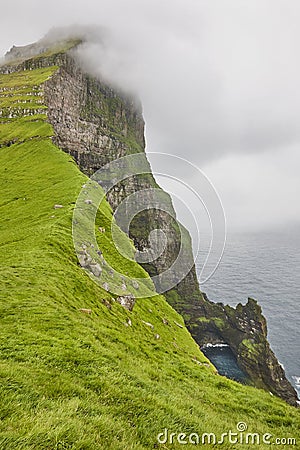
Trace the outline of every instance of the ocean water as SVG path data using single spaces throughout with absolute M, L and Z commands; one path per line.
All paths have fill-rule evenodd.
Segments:
M 248 384 L 249 380 L 245 373 L 241 370 L 237 363 L 236 358 L 229 346 L 225 344 L 208 344 L 202 347 L 202 351 L 215 366 L 218 370 L 219 374 L 240 382 L 244 384 Z
M 270 344 L 278 359 L 285 369 L 287 376 L 297 390 L 300 396 L 300 237 L 300 230 L 293 229 L 282 232 L 238 233 L 228 235 L 224 254 L 214 275 L 205 283 L 201 287 L 211 300 L 225 303 L 233 306 L 240 302 L 245 304 L 249 296 L 255 298 L 261 306 L 268 323 L 268 336 Z M 197 272 L 200 273 L 206 251 L 204 247 L 196 263 Z

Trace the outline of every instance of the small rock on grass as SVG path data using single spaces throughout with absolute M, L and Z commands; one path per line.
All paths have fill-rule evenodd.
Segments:
M 142 321 L 144 324 L 152 329 L 154 329 L 154 328 L 153 324 L 150 323 L 142 320 Z
M 132 284 L 135 290 L 136 288 L 136 290 L 139 289 L 139 284 L 135 279 L 134 281 L 133 279 Z
M 105 299 L 102 299 L 102 303 L 109 309 L 113 308 L 112 307 L 109 301 Z
M 102 286 L 104 290 L 109 291 L 109 287 L 108 283 L 104 282 Z
M 116 300 L 119 303 L 126 309 L 130 311 L 132 311 L 135 303 L 135 297 L 131 294 L 127 295 L 125 295 L 117 297 Z
M 132 322 L 130 318 L 129 317 L 127 321 L 124 325 L 128 327 L 128 326 L 132 326 Z
M 89 314 L 89 316 L 92 312 L 92 310 L 90 309 L 82 308 L 80 309 L 79 310 L 79 311 L 85 314 Z
M 90 269 L 94 276 L 99 277 L 100 277 L 101 273 L 102 273 L 102 269 L 100 265 L 100 264 L 97 263 L 97 264 L 90 265 Z

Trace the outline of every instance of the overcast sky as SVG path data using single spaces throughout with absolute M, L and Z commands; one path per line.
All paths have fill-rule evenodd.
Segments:
M 295 0 L 84 0 L 61 1 L 15 0 L 1 5 L 0 30 L 1 35 L 0 48 L 2 55 L 13 45 L 22 45 L 38 40 L 52 27 L 77 23 L 103 26 L 111 32 L 104 50 L 96 46 L 90 48 L 94 66 L 116 82 L 136 89 L 143 103 L 148 151 L 169 153 L 183 157 L 200 167 L 211 180 L 221 197 L 225 210 L 229 230 L 256 230 L 290 226 L 300 222 L 300 124 L 300 2 Z M 189 172 L 183 164 L 182 179 L 189 184 Z M 168 167 L 156 167 L 153 159 L 153 170 L 170 171 Z M 179 206 L 179 215 L 182 221 L 189 225 L 181 215 Z

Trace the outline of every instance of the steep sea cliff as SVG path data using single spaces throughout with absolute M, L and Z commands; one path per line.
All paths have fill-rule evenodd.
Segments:
M 145 152 L 144 122 L 140 103 L 136 99 L 121 92 L 99 77 L 91 76 L 82 66 L 77 55 L 76 48 L 81 42 L 81 38 L 49 46 L 45 41 L 23 48 L 14 47 L 9 54 L 6 65 L 1 68 L 1 73 L 11 73 L 24 70 L 46 67 L 56 67 L 54 74 L 44 83 L 45 103 L 48 109 L 48 119 L 54 130 L 53 143 L 72 156 L 85 174 L 91 175 L 105 164 L 128 155 Z M 257 302 L 251 298 L 245 306 L 240 304 L 235 308 L 212 302 L 200 291 L 193 260 L 191 242 L 188 232 L 184 230 L 185 251 L 181 262 L 189 269 L 185 277 L 176 285 L 165 293 L 167 301 L 182 315 L 191 334 L 199 346 L 209 343 L 227 343 L 236 357 L 239 365 L 248 375 L 254 385 L 268 390 L 284 399 L 292 405 L 296 405 L 297 397 L 268 343 L 266 321 Z M 181 228 L 174 218 L 176 217 L 170 197 L 164 193 L 163 201 L 167 206 L 167 212 L 162 208 L 146 209 L 136 216 L 129 229 L 129 235 L 138 250 L 144 251 L 150 246 L 149 235 L 152 229 L 161 229 L 168 238 L 163 251 L 155 260 L 142 264 L 147 272 L 156 279 L 156 289 L 160 292 L 164 292 L 164 286 L 160 283 L 161 276 L 172 264 L 180 252 Z M 134 175 L 114 186 L 107 196 L 110 205 L 115 211 L 121 201 L 136 192 L 158 187 L 150 172 L 146 175 Z M 27 113 L 21 105 L 17 113 L 21 115 Z M 149 205 L 154 200 L 149 193 Z

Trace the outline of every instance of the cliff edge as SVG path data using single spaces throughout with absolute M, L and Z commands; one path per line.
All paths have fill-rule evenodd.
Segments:
M 48 46 L 43 42 L 24 47 L 15 47 L 8 53 L 5 65 L 0 68 L 0 73 L 8 73 L 45 67 L 56 66 L 54 74 L 44 83 L 45 103 L 48 109 L 48 119 L 54 130 L 53 142 L 59 147 L 74 158 L 83 173 L 90 176 L 102 166 L 116 159 L 135 153 L 145 153 L 144 124 L 141 105 L 136 99 L 119 91 L 100 78 L 92 76 L 82 67 L 78 59 L 76 48 L 83 40 L 71 38 Z M 218 303 L 213 303 L 200 291 L 194 266 L 190 236 L 185 229 L 184 233 L 185 245 L 184 264 L 191 268 L 183 280 L 165 294 L 166 299 L 174 309 L 182 315 L 191 334 L 199 346 L 209 343 L 227 343 L 235 355 L 240 366 L 249 376 L 255 386 L 268 390 L 295 406 L 297 405 L 297 395 L 271 349 L 268 342 L 266 321 L 258 304 L 251 298 L 244 307 L 241 303 L 235 308 Z M 138 250 L 145 251 L 149 245 L 149 234 L 152 229 L 161 228 L 168 237 L 163 253 L 154 262 L 142 264 L 146 271 L 152 276 L 157 276 L 156 288 L 158 292 L 163 292 L 164 286 L 160 286 L 160 274 L 170 267 L 177 256 L 180 248 L 180 234 L 178 222 L 174 220 L 175 214 L 170 197 L 164 193 L 164 201 L 173 214 L 157 209 L 149 209 L 136 216 L 129 229 L 129 235 Z M 135 175 L 116 185 L 106 197 L 114 211 L 121 201 L 138 191 L 158 187 L 152 175 L 143 176 Z M 24 113 L 26 107 L 18 106 L 18 114 Z

